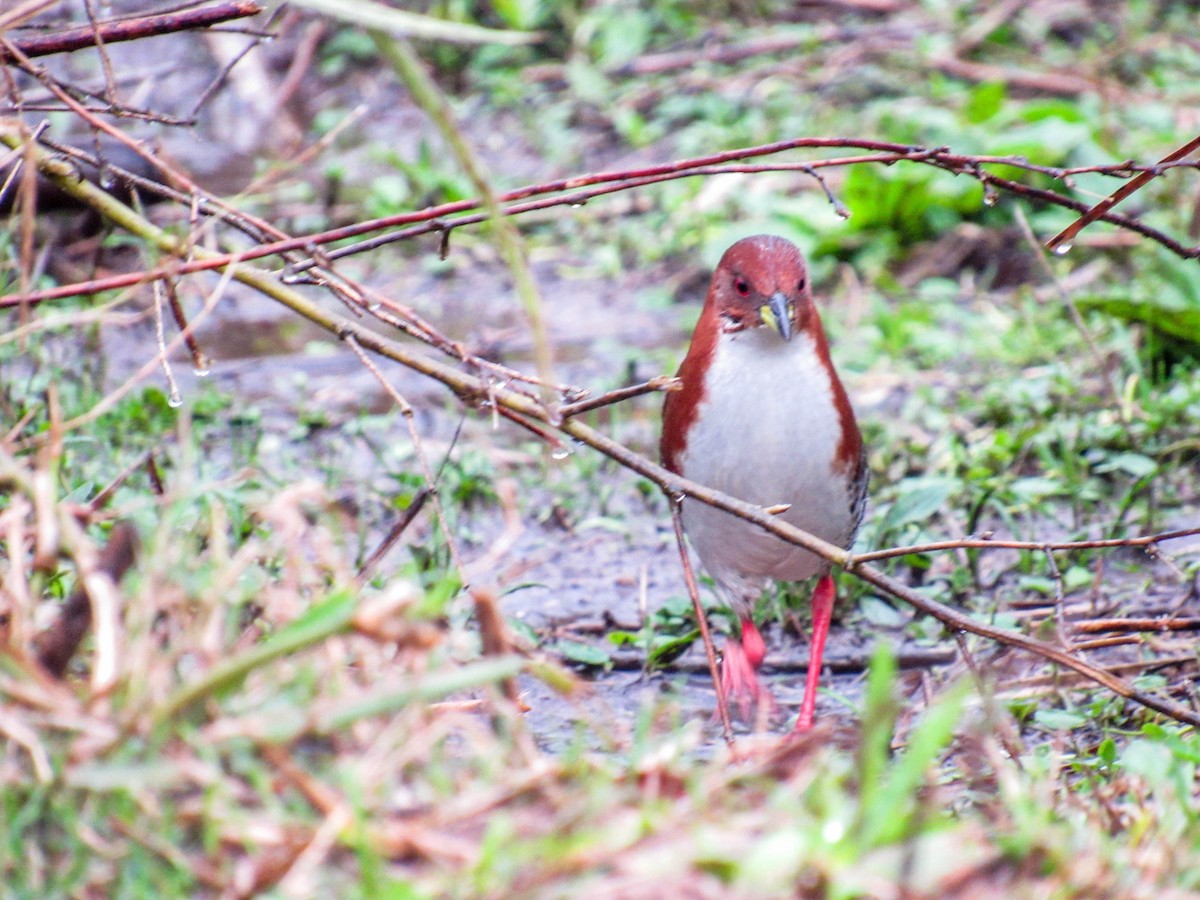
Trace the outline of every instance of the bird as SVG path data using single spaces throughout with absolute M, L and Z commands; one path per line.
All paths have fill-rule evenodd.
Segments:
M 850 548 L 862 521 L 868 492 L 865 448 L 850 400 L 833 366 L 802 253 L 792 242 L 778 236 L 759 235 L 738 240 L 726 250 L 714 271 L 691 342 L 677 374 L 679 388 L 666 394 L 659 454 L 666 468 L 682 477 L 776 512 L 780 519 L 840 547 Z M 793 733 L 812 729 L 824 649 L 835 599 L 835 586 L 827 560 L 787 542 L 756 525 L 686 496 L 680 509 L 684 533 L 719 594 L 740 620 L 740 640 L 726 640 L 717 690 L 747 710 L 751 702 L 774 704 L 756 676 L 767 649 L 752 616 L 754 604 L 772 580 L 789 582 L 818 577 L 812 597 L 811 650 L 804 695 Z

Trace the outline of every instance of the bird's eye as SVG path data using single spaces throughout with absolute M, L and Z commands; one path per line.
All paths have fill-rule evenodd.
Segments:
M 750 290 L 748 282 L 743 278 L 735 278 L 734 285 L 735 289 L 740 296 L 748 296 Z
M 805 289 L 806 285 L 806 279 L 802 277 L 799 280 L 797 284 L 797 291 L 801 292 Z

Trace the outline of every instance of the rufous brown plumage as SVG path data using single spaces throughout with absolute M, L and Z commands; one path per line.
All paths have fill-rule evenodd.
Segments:
M 755 236 L 733 243 L 717 265 L 686 356 L 679 370 L 680 389 L 666 396 L 660 449 L 664 465 L 682 476 L 751 503 L 769 507 L 788 506 L 778 517 L 831 543 L 848 548 L 858 529 L 865 507 L 866 471 L 862 440 L 847 394 L 834 370 L 802 254 L 792 243 L 774 236 Z M 794 581 L 819 576 L 813 599 L 812 647 L 804 697 L 795 730 L 811 728 L 824 646 L 832 614 L 834 587 L 827 561 L 741 519 L 691 498 L 682 505 L 683 528 L 701 563 L 741 621 L 741 638 L 725 645 L 719 690 L 740 703 L 770 700 L 755 674 L 765 655 L 765 644 L 752 619 L 753 606 L 769 580 Z

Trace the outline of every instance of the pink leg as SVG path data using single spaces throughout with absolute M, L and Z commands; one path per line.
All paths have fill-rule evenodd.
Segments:
M 723 652 L 720 689 L 726 698 L 736 701 L 742 718 L 749 718 L 752 704 L 763 702 L 774 705 L 770 693 L 760 684 L 756 672 L 764 660 L 766 649 L 763 639 L 750 617 L 741 619 L 741 642 L 727 641 Z
M 818 687 L 822 668 L 822 660 L 830 625 L 835 596 L 835 589 L 831 575 L 825 574 L 818 582 L 811 601 L 813 618 L 810 658 L 806 679 L 805 691 L 799 715 L 792 733 L 801 733 L 812 729 Z

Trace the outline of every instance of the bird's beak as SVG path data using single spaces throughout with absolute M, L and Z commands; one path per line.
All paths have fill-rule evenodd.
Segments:
M 778 333 L 785 341 L 789 341 L 793 332 L 793 325 L 787 298 L 782 292 L 776 292 L 769 299 L 768 303 L 759 308 L 762 321 Z

